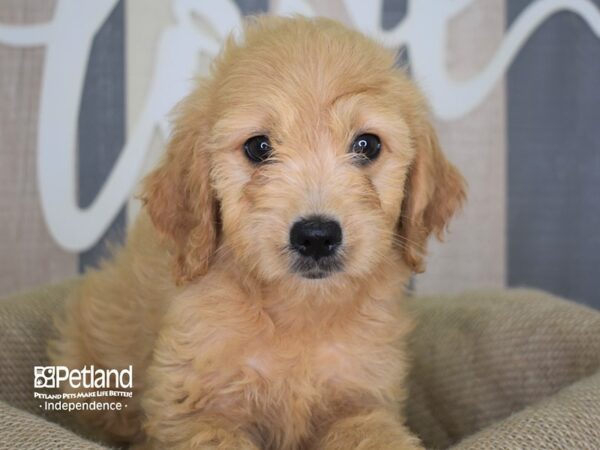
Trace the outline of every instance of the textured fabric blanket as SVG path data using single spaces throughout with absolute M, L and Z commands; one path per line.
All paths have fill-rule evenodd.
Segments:
M 483 449 L 600 449 L 600 312 L 534 290 L 506 290 L 508 291 L 473 292 L 456 296 L 411 298 L 406 301 L 419 323 L 411 338 L 413 369 L 409 381 L 410 393 L 407 409 L 409 425 L 421 438 L 428 448 Z M 44 414 L 33 396 L 33 366 L 46 364 L 45 344 L 53 331 L 51 316 L 59 310 L 74 281 L 0 300 L 0 449 L 98 449 L 109 448 L 79 433 L 69 413 Z

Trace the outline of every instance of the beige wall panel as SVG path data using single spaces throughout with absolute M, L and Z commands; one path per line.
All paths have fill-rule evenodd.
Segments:
M 174 23 L 171 12 L 171 0 L 157 0 L 150 2 L 146 0 L 126 0 L 126 41 L 127 123 L 128 131 L 133 126 L 142 110 L 147 92 L 149 88 L 156 60 L 156 51 L 161 33 L 167 26 Z
M 442 292 L 452 292 L 466 289 L 504 286 L 506 277 L 506 184 L 506 136 L 505 87 L 502 79 L 486 100 L 468 115 L 458 120 L 436 123 L 444 151 L 463 173 L 469 184 L 469 196 L 467 204 L 461 215 L 452 222 L 446 242 L 442 244 L 432 240 L 429 246 L 430 252 L 427 271 L 416 278 L 416 288 L 419 293 Z M 503 0 L 491 0 L 484 2 L 476 2 L 453 19 L 448 29 L 448 70 L 455 79 L 465 79 L 480 71 L 492 56 L 505 32 L 505 13 Z
M 127 135 L 130 136 L 143 109 L 150 86 L 156 62 L 157 52 L 160 37 L 165 28 L 174 23 L 174 19 L 171 11 L 171 0 L 157 0 L 150 3 L 146 0 L 126 0 L 126 91 L 127 99 L 126 103 Z M 147 173 L 158 161 L 164 150 L 164 139 L 157 130 L 153 136 L 151 146 L 148 151 L 142 174 Z M 130 226 L 141 207 L 140 201 L 132 197 L 127 204 L 127 221 Z
M 57 246 L 47 230 L 42 214 L 36 176 L 36 149 L 38 105 L 43 68 L 44 48 L 19 49 L 0 45 L 0 145 L 0 295 L 73 276 L 77 270 L 77 255 L 68 253 Z M 1 0 L 0 5 L 0 23 L 17 24 L 42 22 L 51 18 L 54 7 L 54 1 L 28 0 Z
M 337 20 L 349 26 L 353 26 L 352 20 L 349 17 L 344 4 L 342 0 L 330 0 L 326 1 L 318 0 L 307 0 L 306 3 L 312 7 L 316 15 L 327 17 Z

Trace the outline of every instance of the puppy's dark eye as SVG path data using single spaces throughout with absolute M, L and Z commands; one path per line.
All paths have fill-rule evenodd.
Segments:
M 356 137 L 351 146 L 350 151 L 358 156 L 357 161 L 360 163 L 365 163 L 377 158 L 381 149 L 381 142 L 379 137 L 373 134 L 363 134 Z
M 271 156 L 272 152 L 272 148 L 268 137 L 264 135 L 258 135 L 260 136 L 255 136 L 247 140 L 244 145 L 244 151 L 247 158 L 252 162 L 256 164 L 260 164 L 266 160 Z

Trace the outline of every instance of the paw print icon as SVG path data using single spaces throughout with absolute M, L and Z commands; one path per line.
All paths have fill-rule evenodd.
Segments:
M 56 387 L 56 379 L 55 375 L 56 371 L 54 366 L 34 366 L 34 384 L 35 388 L 52 388 Z

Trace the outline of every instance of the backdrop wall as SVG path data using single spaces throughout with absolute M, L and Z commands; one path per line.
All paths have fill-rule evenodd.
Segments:
M 376 37 L 396 50 L 430 99 L 443 148 L 469 181 L 469 202 L 461 216 L 453 222 L 446 244 L 431 243 L 428 271 L 414 279 L 417 292 L 456 291 L 481 287 L 536 286 L 600 308 L 600 0 L 391 0 L 366 2 L 355 0 L 229 0 L 214 2 L 187 0 L 93 0 L 1 0 L 0 5 L 0 295 L 68 277 L 99 263 L 108 240 L 121 241 L 140 206 L 132 197 L 137 182 L 161 154 L 169 129 L 166 113 L 187 90 L 194 73 L 203 73 L 230 30 L 237 29 L 244 15 L 257 13 L 322 15 L 335 18 Z

